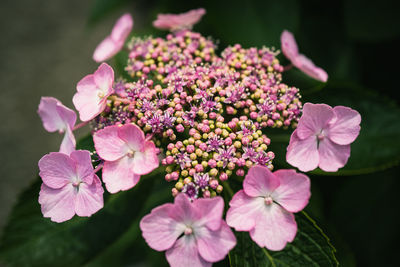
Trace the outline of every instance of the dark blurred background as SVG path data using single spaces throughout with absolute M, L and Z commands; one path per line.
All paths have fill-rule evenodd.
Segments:
M 256 46 L 271 46 L 280 47 L 279 38 L 283 28 L 292 31 L 295 35 L 301 51 L 329 73 L 329 81 L 325 89 L 312 93 L 319 85 L 295 71 L 288 73 L 286 83 L 304 89 L 304 100 L 315 100 L 333 105 L 342 104 L 361 109 L 363 119 L 361 140 L 355 146 L 350 165 L 356 167 L 338 176 L 312 175 L 313 196 L 308 210 L 331 239 L 342 266 L 395 266 L 393 259 L 397 251 L 400 228 L 399 207 L 400 170 L 398 166 L 400 154 L 400 120 L 398 74 L 398 62 L 400 42 L 400 29 L 399 8 L 396 1 L 383 0 L 377 1 L 350 0 L 346 1 L 302 1 L 298 0 L 276 1 L 212 1 L 98 0 L 87 1 L 69 0 L 27 0 L 13 1 L 1 0 L 0 7 L 0 103 L 2 117 L 0 129 L 0 204 L 0 227 L 4 226 L 8 215 L 20 192 L 32 182 L 37 174 L 37 162 L 44 153 L 57 150 L 62 136 L 45 132 L 36 111 L 41 96 L 54 96 L 71 108 L 76 83 L 84 76 L 94 71 L 97 66 L 91 59 L 94 48 L 110 31 L 115 20 L 124 12 L 132 12 L 135 22 L 134 35 L 165 34 L 150 27 L 157 13 L 178 13 L 199 7 L 205 7 L 208 13 L 194 29 L 217 40 L 221 49 L 237 42 L 245 47 Z M 285 65 L 286 59 L 279 57 Z

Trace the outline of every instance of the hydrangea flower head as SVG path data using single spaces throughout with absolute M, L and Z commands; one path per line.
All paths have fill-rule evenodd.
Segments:
M 128 123 L 122 126 L 115 125 L 107 127 L 96 132 L 93 137 L 96 150 L 99 156 L 105 161 L 104 165 L 102 178 L 106 186 L 107 190 L 111 193 L 115 193 L 121 190 L 127 190 L 136 185 L 142 175 L 149 173 L 159 166 L 156 147 L 152 141 L 147 141 L 142 130 L 136 125 Z
M 105 38 L 96 48 L 93 55 L 93 60 L 99 63 L 100 62 L 105 61 L 112 57 L 119 52 L 122 48 L 124 44 L 126 39 L 131 31 L 133 27 L 133 17 L 129 14 L 125 14 L 120 17 L 114 26 L 110 35 Z
M 88 121 L 92 119 L 102 112 L 105 109 L 107 101 L 107 97 L 114 92 L 113 86 L 114 80 L 114 72 L 112 68 L 106 63 L 102 63 L 94 73 L 86 76 L 78 82 L 77 87 L 77 92 L 73 98 L 73 102 L 80 115 L 80 119 L 83 121 Z
M 191 29 L 193 25 L 197 23 L 206 12 L 202 7 L 198 9 L 194 9 L 184 13 L 178 14 L 158 14 L 157 19 L 153 22 L 153 26 L 159 29 L 163 29 L 173 31 L 181 30 L 186 29 Z
M 329 172 L 334 172 L 345 165 L 350 155 L 350 145 L 358 136 L 360 129 L 361 116 L 358 112 L 350 108 L 342 106 L 337 106 L 333 108 L 325 104 L 316 104 L 306 103 L 303 108 L 303 114 L 299 121 L 297 129 L 293 133 L 291 137 L 286 156 L 287 162 L 305 172 L 319 167 L 323 170 Z
M 43 182 L 39 196 L 39 201 L 41 208 L 44 217 L 49 217 L 52 221 L 61 222 L 71 219 L 75 215 L 89 217 L 103 207 L 103 189 L 100 181 L 98 177 L 94 172 L 91 160 L 90 153 L 87 151 L 77 150 L 68 155 L 58 152 L 53 152 L 42 157 L 39 162 L 40 176 Z
M 221 261 L 236 244 L 236 239 L 231 230 L 222 218 L 224 203 L 222 197 L 217 197 L 209 199 L 195 199 L 192 203 L 185 194 L 179 194 L 175 199 L 174 204 L 170 203 L 162 205 L 154 209 L 140 221 L 140 227 L 144 238 L 149 246 L 158 251 L 166 251 L 166 257 L 171 267 L 203 266 L 201 267 L 211 266 L 213 262 Z
M 268 168 L 260 166 L 255 166 L 250 169 L 243 182 L 243 189 L 237 192 L 229 203 L 230 207 L 227 213 L 227 223 L 237 231 L 249 231 L 252 239 L 261 247 L 265 247 L 272 251 L 281 250 L 285 247 L 287 242 L 292 242 L 297 232 L 297 225 L 293 213 L 301 211 L 307 204 L 310 197 L 310 181 L 308 177 L 293 170 L 279 170 L 272 173 Z
M 64 137 L 60 146 L 60 152 L 68 154 L 75 150 L 76 141 L 72 131 L 76 121 L 76 115 L 74 111 L 70 109 L 63 105 L 60 101 L 55 98 L 51 97 L 42 97 L 38 109 L 38 113 L 43 123 L 44 128 L 49 132 L 53 132 L 57 131 L 61 133 L 64 133 Z
M 328 81 L 328 74 L 322 69 L 314 65 L 314 63 L 308 58 L 302 54 L 299 54 L 298 47 L 295 39 L 292 33 L 285 30 L 281 35 L 281 46 L 283 54 L 290 60 L 293 65 L 309 76 L 317 80 L 324 82 Z

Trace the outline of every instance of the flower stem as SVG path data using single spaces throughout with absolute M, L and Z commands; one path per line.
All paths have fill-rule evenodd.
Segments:
M 284 70 L 284 72 L 289 70 L 293 68 L 293 64 L 291 63 L 288 65 L 284 66 L 283 72 Z
M 96 173 L 102 169 L 104 164 L 102 163 L 99 164 L 99 166 L 98 164 L 94 170 L 94 173 Z
M 74 131 L 88 124 L 90 122 L 88 121 L 84 121 L 86 122 L 82 122 L 78 124 L 73 127 L 72 131 Z

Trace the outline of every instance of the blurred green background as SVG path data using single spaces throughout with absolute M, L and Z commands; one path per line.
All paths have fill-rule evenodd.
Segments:
M 363 117 L 362 128 L 359 140 L 352 146 L 352 156 L 347 167 L 338 176 L 329 176 L 317 172 L 312 175 L 312 200 L 307 209 L 332 240 L 333 245 L 337 248 L 337 256 L 342 266 L 396 266 L 394 259 L 397 251 L 400 234 L 399 199 L 400 178 L 398 165 L 400 157 L 400 118 L 397 57 L 400 44 L 400 27 L 399 8 L 397 2 L 388 0 L 372 1 L 352 0 L 344 1 L 302 1 L 298 0 L 276 1 L 207 1 L 103 0 L 82 1 L 72 0 L 33 0 L 4 1 L 0 2 L 0 105 L 3 115 L 0 130 L 0 174 L 0 227 L 4 226 L 8 215 L 20 192 L 33 181 L 37 173 L 37 162 L 43 154 L 57 149 L 62 136 L 45 132 L 36 111 L 41 96 L 54 96 L 71 108 L 76 83 L 85 75 L 94 71 L 97 65 L 90 59 L 94 48 L 110 31 L 115 20 L 124 12 L 132 12 L 135 22 L 134 35 L 165 34 L 152 28 L 151 23 L 158 13 L 180 13 L 193 8 L 204 7 L 208 12 L 194 29 L 219 41 L 219 49 L 235 43 L 241 43 L 244 47 L 257 46 L 271 46 L 280 47 L 279 36 L 284 29 L 292 31 L 295 35 L 301 51 L 329 73 L 329 81 L 325 87 L 294 70 L 284 75 L 284 82 L 299 87 L 304 94 L 304 101 L 323 102 L 333 105 L 347 105 L 359 110 Z M 285 59 L 281 55 L 280 60 L 286 65 Z M 132 252 L 131 258 L 140 257 Z M 77 134 L 82 137 L 85 130 Z

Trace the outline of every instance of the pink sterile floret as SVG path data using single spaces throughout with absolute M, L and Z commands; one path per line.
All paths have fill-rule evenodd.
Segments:
M 325 104 L 318 104 L 306 103 L 303 108 L 303 114 L 299 121 L 297 129 L 293 133 L 291 137 L 286 156 L 287 162 L 305 172 L 310 171 L 318 167 L 327 172 L 334 172 L 345 165 L 350 155 L 350 145 L 358 136 L 360 129 L 361 116 L 358 112 L 350 108 L 342 106 L 337 106 L 333 108 Z
M 41 205 L 41 209 L 44 217 L 50 217 L 52 221 L 61 222 L 71 219 L 75 215 L 89 217 L 103 207 L 103 195 L 104 191 L 101 185 L 101 181 L 94 172 L 89 151 L 78 150 L 73 152 L 69 155 L 57 152 L 53 152 L 42 157 L 39 162 L 40 176 L 43 182 L 39 196 L 39 202 Z
M 164 29 L 174 31 L 185 29 L 191 29 L 193 25 L 197 23 L 206 12 L 203 8 L 191 10 L 185 13 L 177 14 L 158 14 L 157 19 L 153 22 L 153 26 L 159 29 Z
M 133 17 L 129 14 L 125 14 L 120 17 L 114 26 L 110 35 L 105 38 L 96 48 L 93 55 L 93 59 L 97 62 L 101 62 L 107 60 L 112 57 L 119 52 L 122 48 L 124 44 L 126 39 L 131 31 L 133 27 Z
M 295 39 L 292 33 L 285 30 L 281 36 L 281 48 L 283 53 L 292 63 L 296 67 L 309 76 L 319 81 L 326 82 L 328 78 L 328 74 L 321 68 L 315 66 L 313 62 L 305 56 L 303 54 L 299 54 L 298 47 Z
M 158 251 L 166 251 L 166 257 L 171 267 L 185 267 L 190 266 L 195 267 L 199 266 L 203 267 L 210 266 L 215 262 L 222 260 L 236 244 L 236 239 L 231 230 L 222 218 L 224 203 L 222 197 L 216 197 L 209 199 L 195 199 L 192 203 L 186 195 L 182 193 L 175 197 L 175 202 L 162 205 L 154 209 L 140 221 L 140 227 L 144 238 L 150 247 Z
M 106 106 L 107 102 L 107 97 L 113 93 L 114 73 L 113 69 L 106 63 L 102 63 L 94 73 L 86 76 L 78 82 L 77 87 L 77 92 L 73 98 L 73 102 L 80 115 L 80 119 L 83 121 L 88 121 L 92 119 L 102 112 Z
M 147 141 L 142 130 L 136 125 L 130 123 L 120 126 L 110 126 L 96 132 L 93 137 L 96 150 L 99 156 L 105 161 L 102 176 L 103 181 L 106 185 L 107 190 L 111 193 L 115 193 L 121 190 L 127 190 L 136 185 L 139 180 L 141 175 L 148 174 L 159 166 L 159 161 L 157 155 L 157 149 L 152 141 Z
M 255 166 L 250 169 L 243 182 L 243 190 L 238 191 L 234 196 L 230 202 L 230 207 L 227 213 L 227 223 L 237 231 L 249 231 L 252 239 L 261 247 L 265 247 L 273 251 L 281 250 L 285 247 L 287 242 L 292 242 L 297 232 L 297 225 L 293 213 L 301 211 L 307 204 L 310 196 L 310 180 L 306 175 L 297 173 L 293 170 L 279 170 L 272 173 L 268 168 L 261 166 Z
M 76 141 L 72 131 L 76 121 L 76 115 L 74 111 L 70 109 L 63 105 L 60 101 L 55 98 L 51 97 L 42 97 L 38 109 L 38 113 L 43 123 L 44 128 L 49 132 L 53 132 L 57 131 L 61 133 L 65 133 L 64 137 L 60 146 L 60 150 L 58 151 L 68 155 L 75 150 Z

